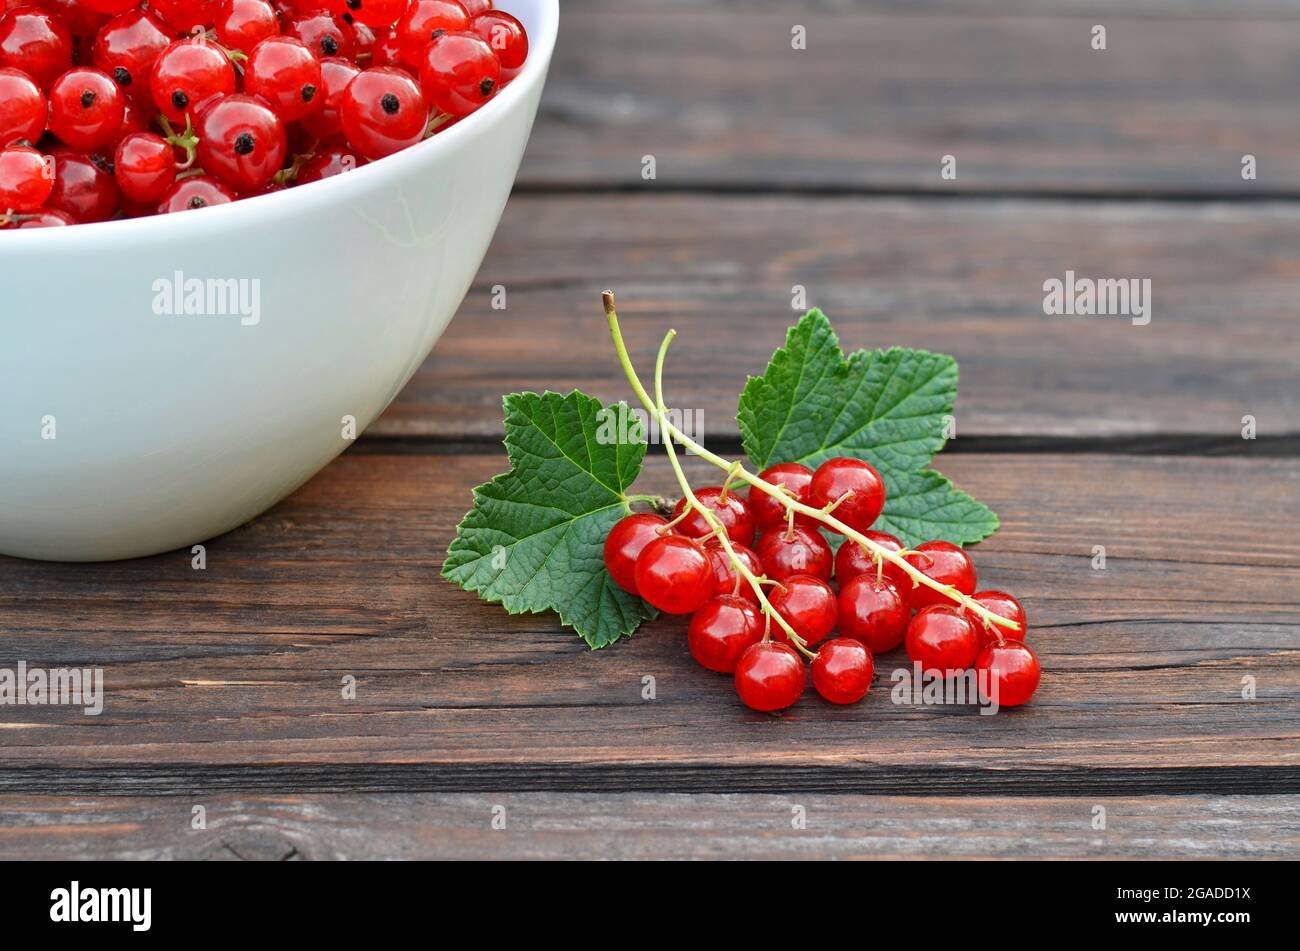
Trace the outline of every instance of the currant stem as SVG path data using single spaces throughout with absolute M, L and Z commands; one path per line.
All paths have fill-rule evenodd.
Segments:
M 769 617 L 769 623 L 765 630 L 764 640 L 770 639 L 770 619 L 775 618 L 793 645 L 809 659 L 815 656 L 782 616 L 771 605 L 763 591 L 758 579 L 738 557 L 732 547 L 725 527 L 712 510 L 702 504 L 695 495 L 683 470 L 671 438 L 664 443 L 669 460 L 688 505 L 683 514 L 690 510 L 696 511 L 702 516 L 717 538 L 737 575 L 744 578 L 750 585 L 758 598 L 763 613 Z M 666 418 L 667 408 L 663 400 L 662 376 L 667 350 L 676 334 L 676 330 L 670 330 L 661 344 L 655 367 L 655 412 L 659 419 Z
M 801 514 L 824 524 L 861 546 L 874 557 L 886 559 L 906 573 L 915 586 L 924 585 L 952 600 L 985 621 L 1015 631 L 1021 630 L 1019 623 L 996 614 L 950 586 L 931 579 L 898 554 L 890 551 L 823 510 L 814 508 L 789 497 L 780 486 L 770 483 L 747 471 L 743 466 L 716 455 L 676 428 L 668 417 L 666 407 L 653 401 L 641 383 L 631 362 L 618 323 L 615 298 L 612 291 L 604 291 L 602 298 L 608 324 L 620 363 L 631 388 L 648 411 L 654 414 L 660 425 L 660 431 L 669 437 L 664 442 L 684 490 L 693 505 L 699 506 L 680 472 L 680 464 L 676 462 L 672 442 L 675 438 L 688 451 L 756 488 L 780 502 L 789 512 Z M 663 352 L 673 337 L 671 333 L 661 349 L 661 361 Z M 712 526 L 712 512 L 701 512 Z M 656 366 L 657 380 L 661 368 Z

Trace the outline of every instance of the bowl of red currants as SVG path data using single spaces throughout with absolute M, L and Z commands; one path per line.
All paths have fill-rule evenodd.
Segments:
M 426 357 L 471 286 L 509 196 L 538 107 L 558 28 L 557 0 L 6 0 L 0 30 L 0 554 L 55 560 L 106 560 L 158 553 L 204 541 L 254 517 L 311 477 L 379 415 Z

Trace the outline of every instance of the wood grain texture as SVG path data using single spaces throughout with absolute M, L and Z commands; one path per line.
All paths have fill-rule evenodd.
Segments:
M 375 435 L 497 440 L 501 434 L 501 394 L 515 389 L 580 389 L 604 399 L 630 399 L 598 308 L 601 288 L 618 289 L 624 329 L 637 360 L 648 362 L 669 326 L 679 330 L 668 371 L 669 398 L 678 406 L 701 410 L 708 435 L 734 440 L 736 400 L 748 374 L 760 374 L 793 320 L 791 286 L 805 286 L 808 303 L 827 310 L 846 347 L 913 346 L 954 354 L 963 374 L 957 412 L 959 435 L 1116 439 L 1157 446 L 1167 436 L 1209 435 L 1234 452 L 1256 449 L 1239 438 L 1243 415 L 1254 415 L 1263 440 L 1300 434 L 1300 344 L 1295 234 L 1300 233 L 1300 206 L 1148 203 L 1078 203 L 645 195 L 553 198 L 515 197 L 476 284 L 429 360 L 370 432 Z M 1079 276 L 1150 278 L 1152 322 L 1138 327 L 1126 318 L 1048 317 L 1043 312 L 1043 282 L 1071 270 Z M 506 309 L 492 309 L 497 286 L 506 289 Z
M 825 189 L 1234 195 L 1296 192 L 1300 184 L 1300 133 L 1291 119 L 1300 81 L 1300 20 L 1293 5 L 1259 5 L 1259 18 L 1237 5 L 1177 5 L 1189 17 L 1167 16 L 1175 4 L 1149 3 L 1147 16 L 1126 15 L 1125 5 L 1063 4 L 996 3 L 929 5 L 763 4 L 679 4 L 667 12 L 660 1 L 566 0 L 561 38 L 541 114 L 521 178 L 523 187 L 643 187 L 642 157 L 655 155 L 660 186 L 717 189 Z M 1241 158 L 1247 152 L 1259 158 L 1258 180 L 1242 181 Z M 1100 21 L 1107 28 L 1107 50 L 1091 49 L 1091 28 Z M 791 49 L 791 30 L 796 23 L 807 28 L 807 50 Z M 939 178 L 943 155 L 957 157 L 956 181 Z
M 207 570 L 192 571 L 188 553 L 93 567 L 0 561 L 0 621 L 7 664 L 104 666 L 108 696 L 102 717 L 54 706 L 0 707 L 0 791 L 159 794 L 197 789 L 468 791 L 481 789 L 775 791 L 790 789 L 929 794 L 1124 794 L 1300 791 L 1300 554 L 1293 540 L 1300 518 L 1300 462 L 968 454 L 943 460 L 945 472 L 1001 513 L 1004 529 L 975 551 L 983 582 L 1023 596 L 1046 675 L 1032 706 L 988 718 L 969 709 L 891 704 L 886 673 L 907 662 L 897 653 L 880 658 L 877 686 L 861 705 L 835 709 L 810 696 L 782 717 L 755 715 L 740 707 L 727 680 L 696 667 L 685 648 L 681 620 L 661 619 L 612 649 L 593 653 L 547 616 L 512 617 L 437 578 L 441 553 L 476 484 L 502 468 L 504 456 L 396 457 L 348 454 L 271 513 L 209 545 Z M 641 485 L 652 492 L 669 487 L 667 465 L 656 457 Z M 1096 544 L 1107 546 L 1107 569 L 1089 567 Z M 341 699 L 341 681 L 357 678 L 357 699 Z M 655 677 L 656 700 L 641 699 L 645 676 Z M 1240 697 L 1247 675 L 1257 683 L 1258 699 Z
M 0 860 L 69 859 L 183 860 L 554 859 L 906 859 L 929 858 L 990 859 L 1063 858 L 1110 859 L 1294 858 L 1300 851 L 1300 811 L 1293 796 L 1192 796 L 1106 799 L 1070 798 L 927 798 L 842 795 L 523 794 L 504 789 L 492 794 L 431 794 L 243 796 L 225 794 L 176 797 L 60 797 L 0 796 Z M 195 805 L 204 806 L 206 829 L 192 829 Z M 1092 828 L 1096 807 L 1105 808 L 1105 830 Z M 504 828 L 492 828 L 493 809 L 504 810 Z M 802 808 L 805 828 L 792 828 L 795 808 Z

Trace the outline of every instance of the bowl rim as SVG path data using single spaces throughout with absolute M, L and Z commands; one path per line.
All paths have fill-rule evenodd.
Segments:
M 440 154 L 504 121 L 512 106 L 544 83 L 558 35 L 559 0 L 504 0 L 501 9 L 528 3 L 535 5 L 541 29 L 529 35 L 529 56 L 521 72 L 487 105 L 442 132 L 411 147 L 341 174 L 298 188 L 292 188 L 204 209 L 201 214 L 181 213 L 83 223 L 65 227 L 26 229 L 6 229 L 0 240 L 0 259 L 8 251 L 26 250 L 45 244 L 66 246 L 78 240 L 90 243 L 116 243 L 131 239 L 179 239 L 191 229 L 246 226 L 255 227 L 265 221 L 327 205 L 347 195 L 348 191 L 371 190 L 382 185 L 382 175 L 395 180 L 419 165 L 435 163 Z

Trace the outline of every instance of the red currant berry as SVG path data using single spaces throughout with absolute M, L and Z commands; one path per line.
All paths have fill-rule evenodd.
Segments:
M 60 18 L 38 7 L 19 7 L 0 15 L 0 67 L 8 67 L 24 71 L 43 88 L 48 88 L 53 81 L 72 66 L 73 50 L 72 34 Z
M 764 628 L 763 616 L 752 603 L 742 598 L 724 595 L 708 601 L 694 613 L 688 627 L 688 646 L 693 657 L 705 668 L 722 673 L 733 673 L 740 657 L 748 648 L 761 640 Z
M 758 604 L 758 598 L 751 585 L 733 570 L 731 560 L 716 538 L 705 541 L 705 547 L 713 567 L 715 580 L 715 594 L 719 596 L 734 594 Z M 762 577 L 763 567 L 757 555 L 749 548 L 743 545 L 732 544 L 732 549 L 736 556 L 755 577 Z
M 854 530 L 863 532 L 870 528 L 883 509 L 886 494 L 884 484 L 878 472 L 869 464 L 861 460 L 845 457 L 837 457 L 826 461 L 815 472 L 809 487 L 809 504 L 819 509 L 835 504 L 833 516 Z
M 520 72 L 527 58 L 529 47 L 526 30 L 515 17 L 502 11 L 491 10 L 475 16 L 470 28 L 487 42 L 500 61 L 502 82 L 509 82 Z
M 12 224 L 0 225 L 0 230 L 7 229 L 21 229 L 54 227 L 71 225 L 76 223 L 75 219 L 63 212 L 49 209 L 43 209 L 33 213 L 16 216 Z
M 197 27 L 210 25 L 214 22 L 220 0 L 149 0 L 149 8 L 170 26 L 175 33 L 191 33 Z
M 828 582 L 832 576 L 833 555 L 829 545 L 819 531 L 796 525 L 792 533 L 785 530 L 771 531 L 762 536 L 757 545 L 756 552 L 765 568 L 768 578 L 775 581 L 784 581 L 793 575 L 808 574 Z
M 635 581 L 637 592 L 653 606 L 669 614 L 691 614 L 713 596 L 715 582 L 713 570 L 704 547 L 697 541 L 673 534 L 659 536 L 646 545 L 636 562 Z
M 413 0 L 394 27 L 399 43 L 399 57 L 406 66 L 418 70 L 422 64 L 424 50 L 439 32 L 453 32 L 469 30 L 471 22 L 470 15 L 458 0 Z
M 45 129 L 48 110 L 47 101 L 41 89 L 31 77 L 20 70 L 6 67 L 0 69 L 0 148 L 20 140 L 35 144 Z
M 118 207 L 119 192 L 108 162 L 101 157 L 58 147 L 50 150 L 49 155 L 53 160 L 54 186 L 46 203 L 47 208 L 65 212 L 79 222 L 95 222 L 107 220 Z
M 189 211 L 232 202 L 237 198 L 234 192 L 215 178 L 204 176 L 195 176 L 178 181 L 164 196 L 158 207 L 158 214 Z
M 461 0 L 471 18 L 476 17 L 483 13 L 493 9 L 493 0 Z
M 951 585 L 962 594 L 971 595 L 976 589 L 976 570 L 970 556 L 960 547 L 945 541 L 931 541 L 919 545 L 913 552 L 905 556 L 906 560 L 926 576 L 942 584 Z M 947 605 L 951 603 L 948 598 L 924 584 L 917 583 L 914 588 L 909 578 L 908 586 L 902 589 L 910 607 L 916 610 L 933 605 Z
M 728 539 L 735 544 L 747 546 L 752 545 L 755 535 L 754 521 L 748 505 L 743 498 L 729 490 L 726 499 L 722 500 L 722 486 L 708 486 L 695 491 L 696 499 L 712 512 L 727 530 Z M 674 527 L 678 533 L 693 538 L 702 538 L 712 534 L 712 529 L 702 515 L 697 510 L 693 510 Z M 683 496 L 675 506 L 674 517 L 681 516 L 689 504 Z
M 233 93 L 236 86 L 235 74 L 230 61 L 217 47 L 198 38 L 179 40 L 172 44 L 155 59 L 150 78 L 150 89 L 155 105 L 170 121 L 183 124 L 186 114 L 195 110 L 208 99 L 217 95 Z
M 259 96 L 267 102 L 283 122 L 297 121 L 321 108 L 325 97 L 319 95 L 322 83 L 320 61 L 298 40 L 284 36 L 274 36 L 264 40 L 253 49 L 245 66 L 244 89 L 250 95 Z
M 238 192 L 255 189 L 269 182 L 283 164 L 287 148 L 284 126 L 274 111 L 260 98 L 242 94 L 232 94 L 213 99 L 200 110 L 195 123 L 199 141 L 197 149 L 198 162 L 206 171 Z
M 319 149 L 314 156 L 303 164 L 295 180 L 297 184 L 303 184 L 331 177 L 350 171 L 366 163 L 365 159 L 357 155 L 347 145 L 330 145 Z
M 633 594 L 638 594 L 635 577 L 637 559 L 648 544 L 666 532 L 667 521 L 659 516 L 647 513 L 636 513 L 623 517 L 611 528 L 604 545 L 604 565 L 617 585 Z
M 1004 592 L 990 590 L 975 593 L 971 596 L 974 601 L 994 614 L 1015 622 L 1019 625 L 1019 629 L 1015 631 L 984 619 L 968 609 L 966 615 L 976 629 L 982 648 L 1000 639 L 1007 640 L 1024 641 L 1027 629 L 1026 613 L 1020 602 L 1013 596 Z
M 979 640 L 974 628 L 961 610 L 955 607 L 939 605 L 924 609 L 912 618 L 905 635 L 906 650 L 910 659 L 916 663 L 920 663 L 924 671 L 936 670 L 946 675 L 950 671 L 964 671 L 973 665 L 979 652 Z
M 785 487 L 792 493 L 794 501 L 808 504 L 808 486 L 812 478 L 812 470 L 797 463 L 782 463 L 770 467 L 758 475 L 764 481 Z M 757 488 L 751 487 L 749 493 L 749 503 L 759 531 L 771 531 L 787 526 L 787 510 L 778 500 Z M 798 514 L 794 517 L 796 525 L 814 527 L 819 523 L 805 515 Z
M 130 10 L 138 5 L 138 0 L 77 0 L 81 5 L 95 12 L 111 16 L 115 16 Z
M 859 575 L 869 574 L 873 577 L 882 576 L 903 590 L 911 587 L 911 581 L 905 570 L 882 558 L 882 563 L 879 567 L 871 556 L 864 551 L 862 546 L 850 540 L 846 540 L 837 551 L 835 561 L 835 579 L 842 586 Z M 903 547 L 899 539 L 886 533 L 870 530 L 862 534 L 890 552 L 901 552 Z
M 320 10 L 290 17 L 284 24 L 283 33 L 300 41 L 319 58 L 336 57 L 353 60 L 356 53 L 356 36 L 354 28 L 344 20 Z
M 819 694 L 829 702 L 837 704 L 852 704 L 862 699 L 870 688 L 874 672 L 874 662 L 871 652 L 859 641 L 851 638 L 839 637 L 826 642 L 818 649 L 817 654 L 810 666 L 813 685 Z
M 124 196 L 135 202 L 156 204 L 174 183 L 176 174 L 176 165 L 172 146 L 159 136 L 150 132 L 134 132 L 120 141 L 115 152 L 114 171 L 118 186 Z
M 461 117 L 471 114 L 493 97 L 502 84 L 501 64 L 489 45 L 475 33 L 442 33 L 427 46 L 420 64 L 420 82 L 427 100 L 441 113 Z
M 91 38 L 111 18 L 106 15 L 92 10 L 79 0 L 32 0 L 28 2 L 16 0 L 8 5 L 12 7 L 27 6 L 35 6 L 45 8 L 65 24 L 74 38 Z
M 355 57 L 358 61 L 370 54 L 376 41 L 375 30 L 368 25 L 354 21 L 352 25 L 355 39 Z
M 326 58 L 320 62 L 320 87 L 317 97 L 320 101 L 320 108 L 302 119 L 302 127 L 319 140 L 326 141 L 342 137 L 342 125 L 339 110 L 344 91 L 350 82 L 362 70 L 346 60 L 339 58 Z
M 770 605 L 791 627 L 807 646 L 815 645 L 829 635 L 834 628 L 838 617 L 838 604 L 835 594 L 826 582 L 810 575 L 793 575 L 772 589 L 768 597 Z M 788 639 L 786 632 L 774 620 L 773 627 L 774 635 L 783 642 Z
M 389 27 L 405 12 L 409 0 L 345 0 L 346 11 L 358 22 L 371 27 Z
M 883 653 L 894 649 L 903 641 L 912 613 L 897 588 L 889 580 L 879 580 L 873 572 L 855 577 L 840 585 L 838 627 L 841 635 L 861 641 L 874 653 Z
M 51 85 L 49 99 L 50 103 L 49 130 L 66 144 L 75 148 L 87 150 L 109 143 L 121 127 L 124 114 L 124 98 L 119 88 L 105 72 L 95 68 L 77 67 L 64 73 Z
M 14 145 L 0 151 L 0 214 L 10 211 L 21 213 L 33 212 L 42 207 L 48 198 L 53 187 L 52 162 L 35 149 L 28 146 Z
M 773 641 L 761 641 L 746 649 L 737 663 L 735 673 L 736 688 L 741 700 L 752 709 L 764 712 L 778 711 L 787 708 L 796 702 L 806 687 L 807 675 L 803 662 L 794 649 L 786 644 Z
M 217 13 L 214 25 L 217 42 L 228 49 L 249 53 L 261 40 L 279 35 L 280 23 L 274 8 L 265 0 L 224 0 Z
M 173 36 L 166 24 L 145 10 L 133 9 L 109 20 L 96 34 L 92 52 L 94 65 L 109 74 L 126 95 L 151 99 L 148 86 L 149 77 L 155 60 L 172 42 Z
M 128 96 L 124 98 L 124 111 L 122 123 L 110 143 L 115 147 L 122 139 L 131 134 L 148 130 L 155 111 L 151 100 L 146 101 Z
M 1041 673 L 1037 655 L 1029 646 L 1019 641 L 1004 641 L 992 643 L 983 648 L 974 664 L 983 689 L 987 689 L 990 699 L 995 699 L 1000 707 L 1012 707 L 1021 705 L 1029 700 L 1039 684 Z
M 395 30 L 389 30 L 379 32 L 371 51 L 371 67 L 387 66 L 401 68 L 414 75 L 418 70 L 402 61 L 400 57 L 400 41 Z
M 339 110 L 342 127 L 350 144 L 367 159 L 376 160 L 413 145 L 421 139 L 427 124 L 428 111 L 418 85 L 407 73 L 390 66 L 364 70 L 348 84 L 339 102 Z

